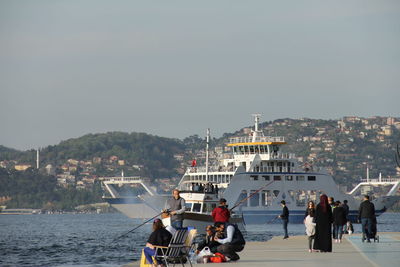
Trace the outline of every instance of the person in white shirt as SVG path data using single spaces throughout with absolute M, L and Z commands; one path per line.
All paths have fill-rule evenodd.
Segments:
M 221 244 L 217 248 L 217 252 L 221 253 L 232 261 L 236 261 L 240 259 L 239 255 L 235 252 L 239 252 L 243 250 L 246 243 L 243 236 L 241 232 L 236 225 L 220 222 L 216 222 L 214 225 L 217 232 L 217 236 L 213 239 Z
M 309 210 L 308 214 L 304 220 L 305 227 L 306 229 L 306 233 L 308 237 L 309 248 L 309 252 L 313 252 L 313 251 L 312 247 L 315 236 L 315 231 L 316 223 L 313 222 L 314 218 L 314 212 L 313 210 Z

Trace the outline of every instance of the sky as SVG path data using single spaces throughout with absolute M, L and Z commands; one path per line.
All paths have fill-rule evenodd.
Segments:
M 400 116 L 400 1 L 345 0 L 341 1 L 210 1 L 156 1 L 48 0 L 24 1 L 0 0 L 0 145 L 23 150 L 57 144 L 61 141 L 91 133 L 102 133 L 111 131 L 140 132 L 181 139 L 195 134 L 205 136 L 207 127 L 211 129 L 211 135 L 217 137 L 253 124 L 252 113 L 262 113 L 261 122 L 284 118 L 338 119 L 344 116 Z

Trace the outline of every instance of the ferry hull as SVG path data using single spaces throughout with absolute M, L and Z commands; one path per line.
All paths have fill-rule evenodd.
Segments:
M 144 219 L 151 218 L 159 214 L 159 212 L 150 206 L 139 199 L 137 198 L 104 198 L 105 202 L 106 201 L 113 207 L 128 217 L 134 219 Z

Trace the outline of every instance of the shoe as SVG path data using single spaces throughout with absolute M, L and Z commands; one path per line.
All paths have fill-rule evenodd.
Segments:
M 342 241 L 343 240 L 339 239 L 338 243 L 342 243 Z
M 290 237 L 286 236 L 284 237 L 282 238 L 284 239 L 288 239 Z
M 312 251 L 313 250 L 309 249 L 309 253 L 312 253 Z
M 371 243 L 371 241 L 369 240 L 367 240 L 367 243 Z

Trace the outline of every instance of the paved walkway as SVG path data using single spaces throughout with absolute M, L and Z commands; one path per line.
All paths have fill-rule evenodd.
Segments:
M 266 242 L 248 242 L 244 250 L 238 254 L 242 257 L 238 262 L 224 263 L 238 267 L 261 266 L 291 266 L 289 267 L 305 266 L 309 267 L 314 266 L 321 266 L 325 267 L 332 266 L 348 266 L 355 267 L 360 266 L 364 267 L 371 266 L 399 266 L 400 258 L 400 233 L 380 233 L 380 243 L 362 243 L 360 235 L 345 236 L 341 244 L 333 243 L 333 253 L 308 253 L 308 242 L 306 236 L 295 236 L 285 240 L 280 237 L 276 237 Z M 140 266 L 138 262 L 123 266 L 128 267 Z

